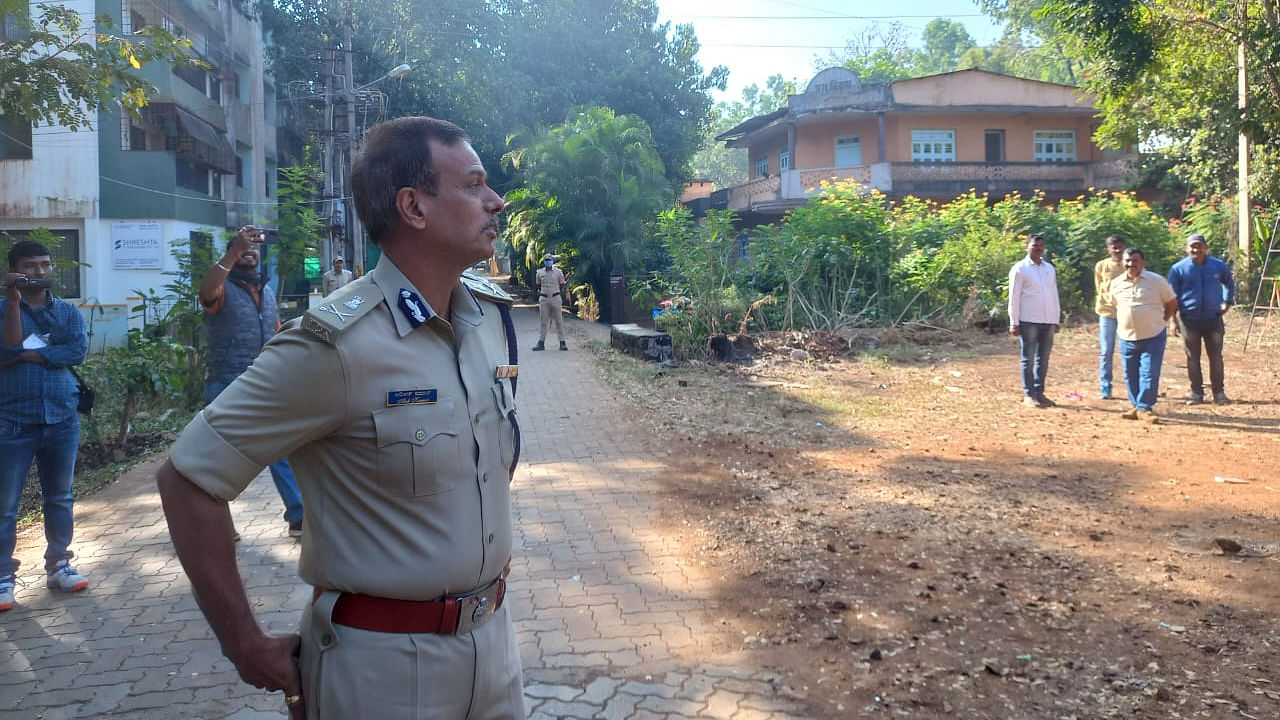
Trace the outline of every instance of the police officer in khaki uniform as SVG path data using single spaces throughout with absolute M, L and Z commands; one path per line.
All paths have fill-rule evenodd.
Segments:
M 377 268 L 338 291 L 272 339 L 254 365 L 186 427 L 157 478 L 175 549 L 224 652 L 248 684 L 283 692 L 292 719 L 409 718 L 420 720 L 504 720 L 525 717 L 517 643 L 503 595 L 512 542 L 509 484 L 518 456 L 513 330 L 505 294 L 462 270 L 493 253 L 502 198 L 487 186 L 485 170 L 460 128 L 442 120 L 405 117 L 375 126 L 351 170 L 356 209 L 383 256 Z M 268 635 L 256 623 L 237 572 L 227 505 L 267 463 L 289 455 L 308 509 L 298 574 L 315 589 L 297 635 Z
M 543 257 L 544 265 L 536 271 L 535 280 L 539 296 L 540 334 L 539 341 L 531 350 L 542 352 L 545 348 L 545 340 L 549 325 L 553 323 L 559 340 L 559 349 L 564 351 L 568 350 L 565 340 L 563 330 L 562 300 L 566 287 L 566 279 L 563 271 L 556 267 L 554 256 L 548 253 Z

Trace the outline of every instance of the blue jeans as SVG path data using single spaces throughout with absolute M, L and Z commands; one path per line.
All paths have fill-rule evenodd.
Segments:
M 69 419 L 53 425 L 27 425 L 0 420 L 0 511 L 0 577 L 16 573 L 19 563 L 13 556 L 16 544 L 16 518 L 23 488 L 33 460 L 37 463 L 43 501 L 44 527 L 47 546 L 44 558 L 46 570 L 53 569 L 60 561 L 72 559 L 73 555 L 68 549 L 73 537 L 73 480 L 79 440 L 79 417 L 73 414 Z
M 1133 406 L 1140 410 L 1151 410 L 1157 401 L 1164 352 L 1166 347 L 1167 331 L 1163 331 L 1155 337 L 1136 341 L 1119 340 L 1119 347 L 1124 369 L 1124 374 L 1129 400 Z
M 1201 363 L 1201 342 L 1209 359 L 1211 390 L 1215 396 L 1224 393 L 1223 341 L 1225 330 L 1223 319 L 1219 317 L 1206 320 L 1191 320 L 1179 318 L 1186 354 L 1188 375 L 1191 391 L 1196 394 L 1203 395 L 1204 381 Z
M 1027 397 L 1037 398 L 1043 396 L 1049 356 L 1053 345 L 1054 325 L 1045 323 L 1021 322 L 1019 334 L 1023 391 Z
M 1099 381 L 1100 395 L 1104 397 L 1110 397 L 1113 383 L 1113 356 L 1115 351 L 1117 336 L 1117 318 L 1111 317 L 1099 316 Z
M 285 506 L 284 519 L 291 524 L 301 522 L 304 514 L 302 501 L 295 477 L 286 457 L 268 465 L 268 468 L 276 488 Z M 203 397 L 205 404 L 211 403 L 233 380 L 221 381 L 207 379 L 204 386 Z

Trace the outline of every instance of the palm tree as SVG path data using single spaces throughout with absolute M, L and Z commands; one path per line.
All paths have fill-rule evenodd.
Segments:
M 637 115 L 618 115 L 606 107 L 582 107 L 571 110 L 564 123 L 551 128 L 516 134 L 507 139 L 513 149 L 503 156 L 503 163 L 519 172 L 523 187 L 510 195 L 507 238 L 518 252 L 523 251 L 527 266 L 534 266 L 544 251 L 557 251 L 569 256 L 577 276 L 591 284 L 606 314 L 609 310 L 607 290 L 611 274 L 638 271 L 654 245 L 646 226 L 673 199 L 672 187 L 666 178 L 648 126 Z

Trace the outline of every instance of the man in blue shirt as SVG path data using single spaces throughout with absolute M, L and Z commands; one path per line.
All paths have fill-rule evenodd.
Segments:
M 1234 301 L 1235 286 L 1230 267 L 1221 259 L 1208 255 L 1206 239 L 1199 233 L 1188 236 L 1186 243 L 1187 257 L 1173 264 L 1167 279 L 1177 296 L 1180 328 L 1175 326 L 1174 335 L 1180 332 L 1184 339 L 1191 392 L 1186 397 L 1187 404 L 1201 404 L 1204 400 L 1204 385 L 1201 364 L 1201 343 L 1209 359 L 1211 388 L 1215 404 L 1230 403 L 1224 388 L 1223 348 L 1224 328 L 1223 316 Z
M 34 241 L 20 241 L 9 250 L 0 311 L 4 323 L 0 332 L 0 514 L 0 611 L 11 610 L 14 600 L 14 580 L 19 564 L 13 556 L 16 543 L 16 518 L 20 499 L 33 459 L 37 461 L 43 499 L 43 512 L 47 549 L 44 557 L 48 587 L 70 593 L 86 589 L 89 582 L 68 563 L 74 555 L 69 549 L 73 534 L 73 478 L 79 440 L 78 399 L 77 382 L 70 368 L 83 362 L 88 347 L 84 321 L 76 307 L 48 292 L 53 272 L 50 249 Z

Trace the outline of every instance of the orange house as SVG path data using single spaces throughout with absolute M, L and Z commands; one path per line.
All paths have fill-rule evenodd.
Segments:
M 750 181 L 712 193 L 711 208 L 738 210 L 747 224 L 771 221 L 816 194 L 823 180 L 853 180 L 895 199 L 909 195 L 946 201 L 972 189 L 998 198 L 1015 191 L 1028 195 L 1039 189 L 1050 199 L 1073 197 L 1091 188 L 1121 188 L 1137 157 L 1130 152 L 1103 151 L 1091 139 L 1099 121 L 1091 99 L 1076 87 L 1019 78 L 973 69 L 878 84 L 861 84 L 856 74 L 842 67 L 819 71 L 802 94 L 789 96 L 787 107 L 747 120 L 715 138 L 730 147 L 748 149 Z

